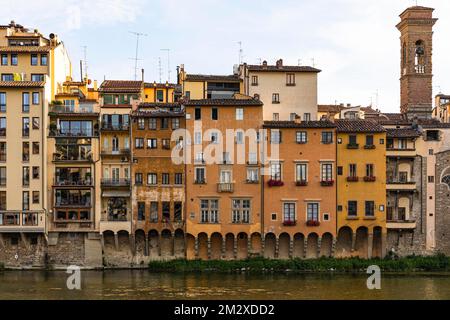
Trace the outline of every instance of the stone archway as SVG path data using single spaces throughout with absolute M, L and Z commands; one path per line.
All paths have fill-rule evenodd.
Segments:
M 254 233 L 252 233 L 250 238 L 251 244 L 251 252 L 249 253 L 249 257 L 251 257 L 260 256 L 262 253 L 262 243 L 261 234 L 256 232 Z
M 139 229 L 135 231 L 135 248 L 136 256 L 144 256 L 146 255 L 145 244 L 145 234 L 144 230 L 140 229 Z
M 130 237 L 128 231 L 127 231 L 122 230 L 117 233 L 118 241 L 118 247 L 119 251 L 127 254 L 131 255 Z
M 378 226 L 373 228 L 373 238 L 372 253 L 372 257 L 385 258 L 382 256 L 383 252 L 382 246 L 385 245 L 386 247 L 386 244 L 383 244 L 382 235 L 382 228 Z
M 235 242 L 234 235 L 231 233 L 227 233 L 225 239 L 225 259 L 231 260 L 234 259 L 234 240 Z
M 336 257 L 341 258 L 346 257 L 350 257 L 352 253 L 351 251 L 352 247 L 352 239 L 353 233 L 351 229 L 351 228 L 346 226 L 341 228 L 338 233 L 337 239 L 336 250 Z
M 237 259 L 241 260 L 243 259 L 247 259 L 248 255 L 248 236 L 246 233 L 242 232 L 237 235 Z
M 187 233 L 186 236 L 186 257 L 189 261 L 190 260 L 196 259 L 195 244 L 195 237 L 191 234 Z
M 206 233 L 202 232 L 203 233 L 198 234 L 197 238 L 198 244 L 198 255 L 199 259 L 206 260 L 208 260 L 208 237 Z
M 115 237 L 114 232 L 110 231 L 111 230 L 107 230 L 103 232 L 103 237 L 104 251 L 109 250 L 115 250 Z
M 331 257 L 332 254 L 333 238 L 332 234 L 327 232 L 322 235 L 320 253 L 320 257 Z
M 278 258 L 281 259 L 289 259 L 290 243 L 290 235 L 287 233 L 282 233 L 279 237 L 279 241 Z
M 264 257 L 272 259 L 275 258 L 276 244 L 276 238 L 274 234 L 272 233 L 267 233 L 264 240 Z
M 297 233 L 294 235 L 293 242 L 293 251 L 292 256 L 295 258 L 304 258 L 305 255 L 304 250 L 304 235 L 301 233 Z
M 160 243 L 159 234 L 157 230 L 152 229 L 152 230 L 149 231 L 149 247 L 148 252 L 149 250 L 149 255 L 152 259 L 159 258 L 160 254 L 159 255 L 160 247 Z
M 306 258 L 309 259 L 314 259 L 318 257 L 318 235 L 315 233 L 310 233 L 307 238 Z
M 365 259 L 368 257 L 368 231 L 367 227 L 360 227 L 356 230 L 355 241 L 354 255 L 359 257 Z
M 211 259 L 215 260 L 219 260 L 222 259 L 222 250 L 223 240 L 222 235 L 218 232 L 216 232 L 211 235 Z
M 166 258 L 173 257 L 173 247 L 174 245 L 171 231 L 167 229 L 163 229 L 161 233 L 160 245 L 161 247 L 161 257 Z
M 185 247 L 185 240 L 184 231 L 181 229 L 177 229 L 174 234 L 174 254 L 175 258 L 181 258 L 185 257 L 186 252 Z

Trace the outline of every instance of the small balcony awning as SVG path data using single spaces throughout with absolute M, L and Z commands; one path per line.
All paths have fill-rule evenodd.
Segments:
M 103 191 L 102 193 L 102 197 L 129 197 L 131 196 L 131 192 L 129 191 L 119 191 L 109 190 L 107 191 Z

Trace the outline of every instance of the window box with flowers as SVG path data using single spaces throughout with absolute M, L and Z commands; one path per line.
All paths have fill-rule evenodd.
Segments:
M 358 182 L 359 180 L 360 179 L 356 176 L 348 176 L 346 180 L 349 182 Z
M 284 182 L 280 180 L 278 180 L 270 179 L 268 182 L 268 186 L 271 187 L 283 186 L 284 184 Z
M 365 176 L 364 179 L 365 182 L 374 182 L 376 181 L 376 177 L 374 176 Z
M 294 220 L 285 220 L 284 222 L 283 220 L 283 225 L 286 226 L 294 226 L 296 225 L 296 221 Z
M 320 226 L 320 222 L 315 220 L 308 220 L 306 223 L 307 226 Z
M 334 180 L 330 180 L 332 179 L 328 180 L 323 180 L 319 183 L 321 183 L 321 186 L 333 186 L 334 184 Z
M 377 147 L 373 144 L 369 145 L 365 145 L 364 148 L 365 149 L 374 149 Z
M 309 183 L 305 180 L 298 180 L 295 182 L 296 186 L 307 186 L 308 184 Z

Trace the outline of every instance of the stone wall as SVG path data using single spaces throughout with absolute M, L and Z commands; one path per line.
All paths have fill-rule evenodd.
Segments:
M 450 151 L 446 151 L 436 154 L 436 177 L 435 175 L 436 193 L 435 197 L 436 209 L 435 215 L 436 223 L 436 251 L 450 256 L 450 186 L 442 181 L 443 178 L 450 175 Z
M 25 268 L 33 268 L 31 267 L 41 268 L 45 266 L 45 260 L 46 242 L 43 234 L 29 234 L 9 233 L 0 234 L 0 261 L 5 267 L 18 268 L 20 267 Z
M 54 267 L 70 265 L 85 266 L 85 251 L 84 247 L 86 234 L 84 233 L 61 233 L 57 234 L 50 234 L 49 237 L 57 237 L 56 243 L 50 242 L 47 249 L 48 255 L 48 265 Z

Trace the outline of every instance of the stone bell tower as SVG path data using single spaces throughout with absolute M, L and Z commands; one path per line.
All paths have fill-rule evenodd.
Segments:
M 431 118 L 432 106 L 432 45 L 433 27 L 437 19 L 432 17 L 434 9 L 420 6 L 415 6 L 407 9 L 400 15 L 401 20 L 396 27 L 401 33 L 401 75 L 400 79 L 401 85 L 401 112 L 407 114 L 408 118 L 416 116 L 420 118 Z

